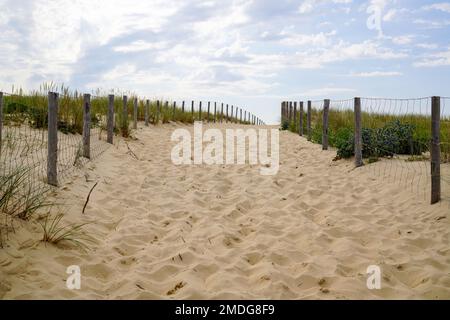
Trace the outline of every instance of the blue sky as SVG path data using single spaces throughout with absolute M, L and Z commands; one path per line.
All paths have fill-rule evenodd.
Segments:
M 436 95 L 450 96 L 450 2 L 406 0 L 275 0 L 158 0 L 144 1 L 122 0 L 0 0 L 0 90 L 9 91 L 12 85 L 34 89 L 44 82 L 53 81 L 87 92 L 99 88 L 107 90 L 112 88 L 133 91 L 144 97 L 226 102 L 248 109 L 270 124 L 279 120 L 279 105 L 282 100 L 314 100 L 326 98 L 337 99 L 359 96 L 370 97 L 416 97 Z

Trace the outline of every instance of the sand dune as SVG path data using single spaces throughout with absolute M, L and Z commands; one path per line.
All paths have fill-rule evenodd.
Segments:
M 448 202 L 430 207 L 428 200 L 403 184 L 392 183 L 375 169 L 385 170 L 383 162 L 355 170 L 351 161 L 332 162 L 336 152 L 325 151 L 292 133 L 282 132 L 280 138 L 281 167 L 277 176 L 260 176 L 258 166 L 174 166 L 170 160 L 171 147 L 170 136 L 177 124 L 162 127 L 140 128 L 136 134 L 138 140 L 127 142 L 139 160 L 127 154 L 128 149 L 124 142 L 109 150 L 99 159 L 89 164 L 51 197 L 64 205 L 67 222 L 92 222 L 85 228 L 96 242 L 87 253 L 70 247 L 59 247 L 38 242 L 42 236 L 38 223 L 22 223 L 10 237 L 9 247 L 0 250 L 0 298 L 9 299 L 416 299 L 450 299 L 450 223 Z M 66 288 L 66 267 L 79 264 L 82 272 L 82 289 L 71 291 Z M 369 265 L 379 265 L 383 271 L 382 290 L 368 290 L 366 270 Z M 96 180 L 100 183 L 93 193 L 85 215 L 81 213 L 87 194 Z

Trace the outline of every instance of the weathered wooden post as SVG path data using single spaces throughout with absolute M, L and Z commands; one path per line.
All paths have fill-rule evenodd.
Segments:
M 161 104 L 160 100 L 157 100 L 156 105 L 157 103 L 156 110 L 156 123 L 155 123 L 156 125 L 160 123 L 159 122 L 161 117 Z
M 330 101 L 329 99 L 325 99 L 324 101 L 323 120 L 323 133 L 322 140 L 323 150 L 328 150 L 329 141 L 328 137 L 329 129 L 328 131 L 329 121 L 329 115 Z
M 195 119 L 194 112 L 195 114 L 194 109 L 194 103 L 196 102 L 192 101 L 191 106 L 191 112 L 192 120 L 195 121 Z
M 354 102 L 355 125 L 355 167 L 359 167 L 363 166 L 363 162 L 362 143 L 363 145 L 362 136 L 362 123 L 361 104 L 361 100 L 359 97 L 355 97 Z
M 199 121 L 202 121 L 203 120 L 202 115 L 202 101 L 200 101 L 199 104 Z
M 432 99 L 432 110 L 431 123 L 432 127 L 431 150 L 431 204 L 439 203 L 441 199 L 441 177 L 440 162 L 441 158 L 440 141 L 440 97 L 434 96 Z
M 150 100 L 148 99 L 146 100 L 145 109 L 145 126 L 149 127 L 149 123 L 150 107 Z
M 300 124 L 298 134 L 299 132 L 300 137 L 304 137 L 303 136 L 305 132 L 304 125 L 303 125 L 305 117 L 305 109 L 303 103 L 303 101 L 300 101 Z
M 312 119 L 312 103 L 313 102 L 309 101 L 307 103 L 307 127 L 308 141 L 311 141 L 312 139 L 312 129 L 311 125 Z
M 133 122 L 133 127 L 136 131 L 138 126 L 138 124 L 137 126 L 138 118 L 138 98 L 134 98 L 134 105 Z
M 128 98 L 125 94 L 123 97 L 123 102 L 122 119 L 122 123 L 121 125 L 122 129 L 122 133 L 124 133 L 123 130 L 128 129 L 128 107 L 127 109 L 128 102 Z
M 58 138 L 57 134 L 58 126 L 58 93 L 49 92 L 48 95 L 48 148 L 47 171 L 47 184 L 54 186 L 58 186 L 57 166 L 58 154 Z
M 210 101 L 208 101 L 208 106 L 207 117 L 207 121 L 209 124 L 210 120 L 210 109 L 211 105 Z
M 288 122 L 289 120 L 289 111 L 288 113 L 289 107 L 289 102 L 286 101 L 285 108 L 285 122 Z
M 292 100 L 289 104 L 289 122 L 291 125 L 293 118 L 292 120 L 293 116 L 293 104 Z
M 168 115 L 170 111 L 169 108 L 169 103 L 170 102 L 166 101 L 164 107 L 165 116 L 166 115 Z M 166 119 L 168 120 L 171 118 Z M 164 120 L 163 121 L 164 123 Z
M 175 123 L 176 117 L 176 112 L 177 104 L 175 100 L 173 103 L 173 110 L 172 121 L 174 121 Z
M 184 116 L 185 110 L 185 101 L 182 101 L 182 112 Z
M 226 123 L 228 123 L 229 119 L 229 106 L 227 103 L 226 108 Z
M 294 133 L 297 125 L 297 102 L 294 102 L 293 118 L 294 120 Z
M 230 119 L 231 123 L 234 123 L 234 107 L 232 104 L 231 109 L 231 118 Z
M 217 121 L 217 102 L 214 102 L 214 123 L 218 122 Z
M 83 157 L 89 159 L 91 158 L 90 151 L 90 137 L 91 117 L 91 105 L 90 98 L 91 98 L 90 94 L 84 94 L 83 111 Z
M 2 144 L 2 139 L 3 121 L 3 92 L 0 92 L 0 154 L 1 156 Z
M 240 110 L 240 122 L 242 125 L 242 120 L 243 114 L 242 107 Z
M 114 104 L 115 96 L 113 95 L 109 95 L 108 109 L 107 118 L 107 143 L 112 144 L 113 144 L 114 130 Z
M 220 119 L 220 123 L 223 123 L 224 109 L 224 103 L 221 103 L 221 112 Z
M 247 112 L 245 109 L 244 114 L 244 123 L 248 122 L 247 121 Z

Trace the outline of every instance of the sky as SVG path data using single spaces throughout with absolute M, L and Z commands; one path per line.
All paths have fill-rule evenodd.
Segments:
M 278 123 L 280 116 L 280 102 L 284 100 L 301 101 L 325 99 L 343 99 L 358 96 L 367 97 L 410 98 L 436 95 L 450 96 L 450 2 L 406 0 L 148 0 L 0 0 L 0 90 L 9 92 L 13 86 L 31 90 L 46 82 L 62 84 L 87 93 L 97 89 L 107 92 L 111 89 L 131 91 L 150 99 L 198 100 L 224 102 L 249 110 L 267 123 Z

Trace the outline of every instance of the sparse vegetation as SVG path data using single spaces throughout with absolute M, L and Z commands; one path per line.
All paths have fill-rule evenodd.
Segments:
M 48 190 L 47 188 L 41 188 L 33 189 L 29 182 L 29 169 L 23 168 L 19 168 L 6 175 L 0 176 L 0 212 L 7 215 L 24 220 L 29 220 L 33 214 L 37 212 L 40 209 L 49 206 L 49 203 L 45 201 L 45 195 Z
M 43 235 L 42 242 L 49 243 L 57 245 L 65 242 L 74 245 L 79 248 L 84 250 L 88 249 L 88 245 L 94 242 L 93 238 L 85 233 L 83 229 L 89 223 L 77 224 L 72 224 L 64 225 L 62 221 L 64 214 L 60 213 L 53 216 L 49 213 L 45 218 L 43 223 L 40 223 L 43 230 Z
M 382 114 L 376 114 L 362 113 L 363 125 L 363 129 L 362 133 L 363 143 L 363 157 L 367 159 L 377 159 L 381 157 L 391 157 L 395 155 L 407 155 L 414 156 L 414 161 L 421 161 L 418 159 L 426 159 L 425 154 L 430 150 L 431 126 L 431 117 L 416 115 L 401 116 Z M 337 148 L 337 158 L 350 158 L 354 156 L 354 115 L 352 111 L 346 110 L 330 110 L 329 120 L 329 146 Z M 450 135 L 450 119 L 446 118 L 441 118 L 441 152 L 442 162 L 447 162 L 450 157 L 449 139 Z M 312 128 L 311 141 L 315 143 L 321 144 L 323 131 L 322 118 L 323 113 L 319 110 L 313 109 L 311 114 L 312 122 Z M 290 128 L 289 130 L 296 133 L 294 126 L 287 121 L 282 124 L 282 129 Z

